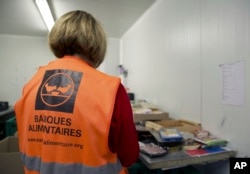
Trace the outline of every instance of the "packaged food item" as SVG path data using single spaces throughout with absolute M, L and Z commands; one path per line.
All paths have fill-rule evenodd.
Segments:
M 226 146 L 228 142 L 227 140 L 216 137 L 212 135 L 209 135 L 209 136 L 202 138 L 194 138 L 194 140 L 198 142 L 203 144 L 203 147 L 218 146 Z
M 197 149 L 202 145 L 198 143 L 193 139 L 191 138 L 189 139 L 187 139 L 184 141 L 183 150 L 193 150 Z
M 195 136 L 198 138 L 204 138 L 209 136 L 209 132 L 205 130 L 200 130 L 195 132 Z
M 165 141 L 166 142 L 172 142 L 183 141 L 183 137 L 179 132 L 177 129 L 173 128 L 166 128 L 162 129 L 159 131 L 161 139 Z
M 140 151 L 145 154 L 149 155 L 151 157 L 163 156 L 163 155 L 167 154 L 167 151 L 160 146 L 153 143 L 151 143 L 145 144 L 140 142 L 139 144 L 140 148 Z

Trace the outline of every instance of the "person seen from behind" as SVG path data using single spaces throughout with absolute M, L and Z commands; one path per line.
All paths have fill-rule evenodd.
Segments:
M 66 13 L 57 20 L 49 34 L 49 47 L 57 58 L 46 65 L 40 67 L 30 80 L 24 85 L 21 98 L 15 104 L 15 111 L 17 122 L 20 152 L 22 161 L 24 165 L 25 174 L 121 174 L 128 173 L 127 167 L 137 161 L 139 153 L 138 139 L 134 123 L 132 111 L 129 99 L 126 91 L 119 78 L 105 74 L 97 70 L 98 66 L 103 62 L 105 56 L 107 44 L 106 35 L 100 23 L 88 12 L 76 10 Z

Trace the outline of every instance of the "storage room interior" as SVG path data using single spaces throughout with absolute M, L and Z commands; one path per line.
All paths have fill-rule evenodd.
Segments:
M 122 20 L 128 20 L 124 17 L 118 20 L 121 24 L 115 23 L 110 26 L 108 22 L 103 28 L 108 30 L 108 46 L 105 60 L 99 68 L 99 70 L 111 75 L 117 76 L 117 65 L 123 65 L 128 72 L 127 76 L 123 81 L 124 85 L 135 94 L 135 98 L 148 101 L 168 113 L 171 118 L 178 119 L 185 119 L 202 124 L 202 127 L 217 136 L 222 137 L 228 141 L 228 147 L 236 151 L 238 157 L 250 157 L 249 149 L 250 141 L 246 136 L 250 130 L 249 126 L 250 118 L 250 83 L 249 79 L 250 55 L 250 0 L 151 0 L 146 1 L 140 0 L 131 0 L 126 3 L 121 0 L 116 2 L 121 6 L 126 7 L 124 11 L 120 10 L 123 15 L 127 12 L 128 18 L 135 17 L 135 21 L 131 20 L 128 26 L 122 26 Z M 36 9 L 35 3 L 27 0 L 22 1 L 23 5 L 16 5 L 18 0 L 0 0 L 0 72 L 1 85 L 0 90 L 0 100 L 9 102 L 10 107 L 14 105 L 16 100 L 21 96 L 22 87 L 37 70 L 40 66 L 45 65 L 51 60 L 55 59 L 48 47 L 47 40 L 47 30 L 38 11 L 34 14 L 28 14 L 28 9 Z M 226 89 L 223 88 L 223 67 L 238 64 L 242 65 L 241 84 L 239 91 L 229 100 L 223 98 Z M 197 167 L 206 174 L 207 168 L 215 174 L 229 174 L 228 161 L 219 162 Z M 104 12 L 110 7 L 115 9 L 119 6 L 112 6 L 113 0 L 107 1 L 95 0 L 97 1 L 85 1 L 94 6 L 87 6 L 87 10 L 95 16 L 101 15 L 93 7 L 102 7 Z M 53 6 L 55 15 L 64 13 L 60 9 L 63 5 L 67 6 L 68 1 L 53 0 L 49 1 Z M 25 33 L 25 22 L 32 19 L 32 15 L 41 18 L 37 23 L 33 21 L 33 27 L 30 33 Z M 18 8 L 23 8 L 25 18 L 20 16 L 10 15 L 15 11 L 19 11 Z M 237 78 L 231 84 L 238 84 Z M 100 19 L 105 21 L 105 17 L 113 17 L 108 15 Z M 119 10 L 113 10 L 112 13 L 119 13 Z M 134 8 L 132 12 L 126 11 L 130 8 Z M 75 6 L 68 6 L 68 11 Z M 19 23 L 12 25 L 12 20 Z M 120 25 L 124 28 L 115 28 Z M 72 0 L 76 3 L 80 2 L 77 0 Z M 133 14 L 137 9 L 139 13 Z M 19 30 L 16 34 L 14 28 Z

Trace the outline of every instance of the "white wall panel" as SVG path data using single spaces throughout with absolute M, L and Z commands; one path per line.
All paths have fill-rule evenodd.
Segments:
M 200 121 L 205 129 L 216 135 L 224 138 L 229 141 L 229 146 L 238 151 L 238 156 L 250 156 L 248 148 L 250 145 L 250 141 L 247 137 L 247 133 L 250 132 L 249 124 L 250 120 L 250 106 L 249 102 L 250 96 L 250 83 L 249 79 L 250 73 L 249 43 L 250 37 L 249 32 L 250 26 L 250 0 L 158 0 L 144 15 L 122 38 L 123 60 L 129 71 L 128 85 L 136 94 L 138 98 L 145 98 L 161 107 L 164 110 L 169 112 L 171 117 L 178 118 L 184 118 L 195 121 Z M 243 61 L 245 65 L 245 105 L 241 106 L 226 105 L 221 103 L 222 90 L 221 85 L 221 72 L 219 66 L 220 64 L 236 62 L 234 61 Z M 227 170 L 222 170 L 226 174 Z
M 98 69 L 101 71 L 111 75 L 117 76 L 117 66 L 119 65 L 120 51 L 120 39 L 116 38 L 108 38 L 108 42 L 107 49 L 104 61 L 103 62 Z
M 9 105 L 13 105 L 15 102 L 21 95 L 23 85 L 28 81 L 37 70 L 39 66 L 45 65 L 48 61 L 53 59 L 54 57 L 50 52 L 48 47 L 46 38 L 38 37 L 29 37 L 5 35 L 0 35 L 0 46 L 1 50 L 0 55 L 0 72 L 1 70 L 0 77 L 1 81 L 0 92 L 0 101 L 9 101 Z
M 13 105 L 20 96 L 23 86 L 32 76 L 36 72 L 38 67 L 45 65 L 50 61 L 54 59 L 54 56 L 50 50 L 47 43 L 47 38 L 41 37 L 16 36 L 12 35 L 0 35 L 0 49 L 1 47 L 0 56 L 0 78 L 1 82 L 0 91 L 0 101 L 9 101 L 10 105 Z M 106 58 L 103 63 L 100 67 L 100 70 L 108 74 L 112 75 L 116 75 L 116 69 L 119 63 L 119 58 L 120 40 L 115 38 L 108 38 L 108 46 L 106 56 Z
M 183 118 L 187 117 L 192 120 L 200 122 L 201 94 L 200 43 L 200 1 L 188 0 L 184 1 L 178 0 L 173 1 L 167 0 L 157 2 L 122 38 L 123 50 L 123 61 L 129 72 L 128 81 L 128 85 L 138 98 L 143 98 L 158 105 L 162 109 L 170 113 L 170 117 Z
M 249 69 L 250 65 L 249 52 L 249 19 L 250 15 L 249 12 L 250 8 L 248 0 L 225 0 L 215 1 L 217 0 L 209 1 L 207 0 L 202 2 L 202 62 L 203 60 L 202 67 L 202 86 L 203 90 L 202 97 L 203 98 L 202 103 L 202 124 L 217 135 L 228 139 L 232 148 L 238 151 L 238 156 L 250 156 L 248 149 L 250 145 L 250 140 L 245 137 L 246 133 L 250 131 L 249 126 L 250 119 L 249 94 L 250 89 L 249 86 L 250 83 L 248 79 L 250 74 Z M 219 64 L 232 63 L 237 61 L 243 61 L 245 65 L 245 75 L 244 73 L 246 83 L 245 100 L 246 102 L 244 106 L 237 106 L 221 104 L 222 93 L 220 71 Z

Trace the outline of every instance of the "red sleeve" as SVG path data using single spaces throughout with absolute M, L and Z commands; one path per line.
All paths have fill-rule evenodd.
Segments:
M 118 154 L 118 157 L 124 167 L 128 167 L 129 166 L 138 160 L 139 152 L 138 138 L 135 126 L 133 119 L 133 115 L 131 105 L 129 100 L 128 95 L 123 85 L 120 85 L 118 91 L 117 90 L 116 100 L 113 113 L 110 130 L 109 135 L 109 149 L 113 152 Z

